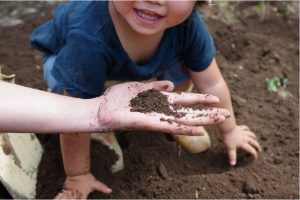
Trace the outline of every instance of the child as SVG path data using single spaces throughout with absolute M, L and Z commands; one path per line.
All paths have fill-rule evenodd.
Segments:
M 196 10 L 198 2 L 192 1 L 162 1 L 119 1 L 71 2 L 58 8 L 53 19 L 40 27 L 34 32 L 31 41 L 32 46 L 40 50 L 46 54 L 45 61 L 45 76 L 53 92 L 64 93 L 75 97 L 88 98 L 101 94 L 104 90 L 106 81 L 111 80 L 130 81 L 128 80 L 141 81 L 156 78 L 160 80 L 171 80 L 177 87 L 192 88 L 192 82 L 200 93 L 212 94 L 220 97 L 219 106 L 233 112 L 228 88 L 221 74 L 214 58 L 215 50 L 212 39 L 202 19 Z M 111 189 L 94 178 L 90 172 L 89 148 L 91 139 L 84 135 L 69 136 L 61 135 L 61 142 L 64 165 L 67 176 L 62 192 L 56 198 L 86 198 L 89 193 L 95 190 L 105 193 L 111 193 Z M 230 165 L 236 165 L 236 149 L 241 148 L 248 152 L 256 159 L 260 147 L 255 135 L 248 127 L 237 125 L 234 116 L 219 125 L 218 127 L 228 151 Z M 181 139 L 176 139 L 180 143 Z
M 196 127 L 205 123 L 207 119 L 197 117 L 198 113 L 187 112 L 188 120 L 193 120 L 194 116 L 198 121 L 192 125 L 188 125 L 186 120 L 182 119 L 181 121 L 178 119 L 171 124 L 160 121 L 160 118 L 175 120 L 163 114 L 155 113 L 151 114 L 143 113 L 135 113 L 126 108 L 132 98 L 136 96 L 138 92 L 152 88 L 169 91 L 173 90 L 173 84 L 167 81 L 154 82 L 145 84 L 129 83 L 121 84 L 114 87 L 108 91 L 103 96 L 90 99 L 81 99 L 52 94 L 51 93 L 21 86 L 7 83 L 0 81 L 0 97 L 1 101 L 0 108 L 1 112 L 0 117 L 0 132 L 23 132 L 46 133 L 55 133 L 59 132 L 64 133 L 85 132 L 103 132 L 117 130 L 140 130 L 141 128 L 159 132 L 165 132 L 173 134 L 190 134 L 191 132 L 196 135 L 200 135 L 203 133 Z M 177 94 L 165 92 L 169 99 L 177 98 L 177 102 L 184 100 L 190 104 L 201 103 L 212 103 L 217 102 L 217 98 L 191 94 Z M 221 109 L 213 109 L 212 114 L 216 114 L 222 116 L 227 112 L 220 113 Z M 118 112 L 109 112 L 112 114 L 107 114 L 104 109 L 99 109 L 100 105 L 107 110 L 118 110 Z M 126 98 L 116 98 L 116 94 L 126 94 Z M 126 114 L 126 119 L 119 117 Z M 178 126 L 182 128 L 179 133 Z

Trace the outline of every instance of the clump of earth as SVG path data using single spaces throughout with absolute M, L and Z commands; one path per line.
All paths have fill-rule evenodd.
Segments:
M 131 111 L 134 112 L 149 113 L 151 112 L 162 113 L 168 116 L 173 116 L 178 118 L 182 117 L 186 115 L 186 113 L 180 112 L 180 109 L 185 108 L 189 108 L 195 110 L 211 109 L 202 105 L 204 104 L 184 105 L 171 103 L 168 101 L 168 97 L 159 91 L 155 89 L 150 89 L 145 91 L 138 93 L 138 95 L 130 101 Z

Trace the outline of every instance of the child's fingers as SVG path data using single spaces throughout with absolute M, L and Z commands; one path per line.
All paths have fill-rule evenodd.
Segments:
M 252 147 L 249 143 L 245 143 L 240 147 L 243 149 L 247 152 L 251 154 L 256 160 L 257 157 L 257 152 L 253 146 Z
M 193 104 L 206 103 L 210 104 L 219 102 L 219 98 L 215 96 L 206 94 L 185 93 L 183 92 L 179 93 L 175 93 L 161 92 L 169 97 L 168 98 L 168 99 L 170 103 L 183 104 Z
M 240 125 L 240 128 L 245 131 L 249 131 L 251 129 L 247 126 L 245 125 Z
M 236 153 L 236 148 L 231 148 L 233 149 L 229 149 L 228 152 L 229 161 L 230 165 L 234 166 L 235 165 L 236 165 L 237 154 Z
M 256 148 L 259 152 L 260 151 L 262 150 L 260 145 L 259 145 L 258 141 L 252 138 L 249 139 L 249 144 Z
M 255 134 L 256 133 L 254 133 L 250 131 L 248 131 L 248 136 L 256 140 L 257 140 L 257 138 Z
M 94 191 L 98 191 L 103 193 L 106 194 L 110 194 L 112 191 L 108 186 L 101 182 L 96 180 L 94 180 L 94 182 L 92 186 L 92 190 Z
M 244 125 L 240 125 L 240 127 L 242 131 L 246 131 L 248 134 L 248 136 L 254 139 L 257 139 L 256 135 L 254 135 L 256 134 L 252 132 L 248 126 Z

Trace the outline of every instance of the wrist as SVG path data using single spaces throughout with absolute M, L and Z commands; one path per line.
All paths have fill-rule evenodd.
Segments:
M 90 174 L 90 170 L 88 168 L 88 170 L 80 172 L 67 172 L 66 170 L 66 177 L 70 179 L 77 178 L 88 175 Z
M 219 133 L 223 135 L 223 134 L 227 134 L 233 132 L 237 125 L 235 121 L 235 120 L 231 121 L 227 121 L 223 122 L 218 125 L 218 129 Z
M 100 109 L 104 107 L 103 105 L 105 104 L 105 98 L 102 96 L 91 99 L 89 99 L 87 103 L 90 111 L 88 112 L 91 114 L 87 117 L 89 120 L 89 128 L 88 126 L 89 132 L 103 132 L 105 128 L 104 129 L 103 123 L 103 119 L 101 118 L 103 110 Z

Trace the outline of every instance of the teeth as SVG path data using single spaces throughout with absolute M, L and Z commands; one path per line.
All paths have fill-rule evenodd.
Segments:
M 137 13 L 141 18 L 152 21 L 158 20 L 160 18 L 157 16 L 149 15 L 146 13 L 140 10 L 138 10 Z

